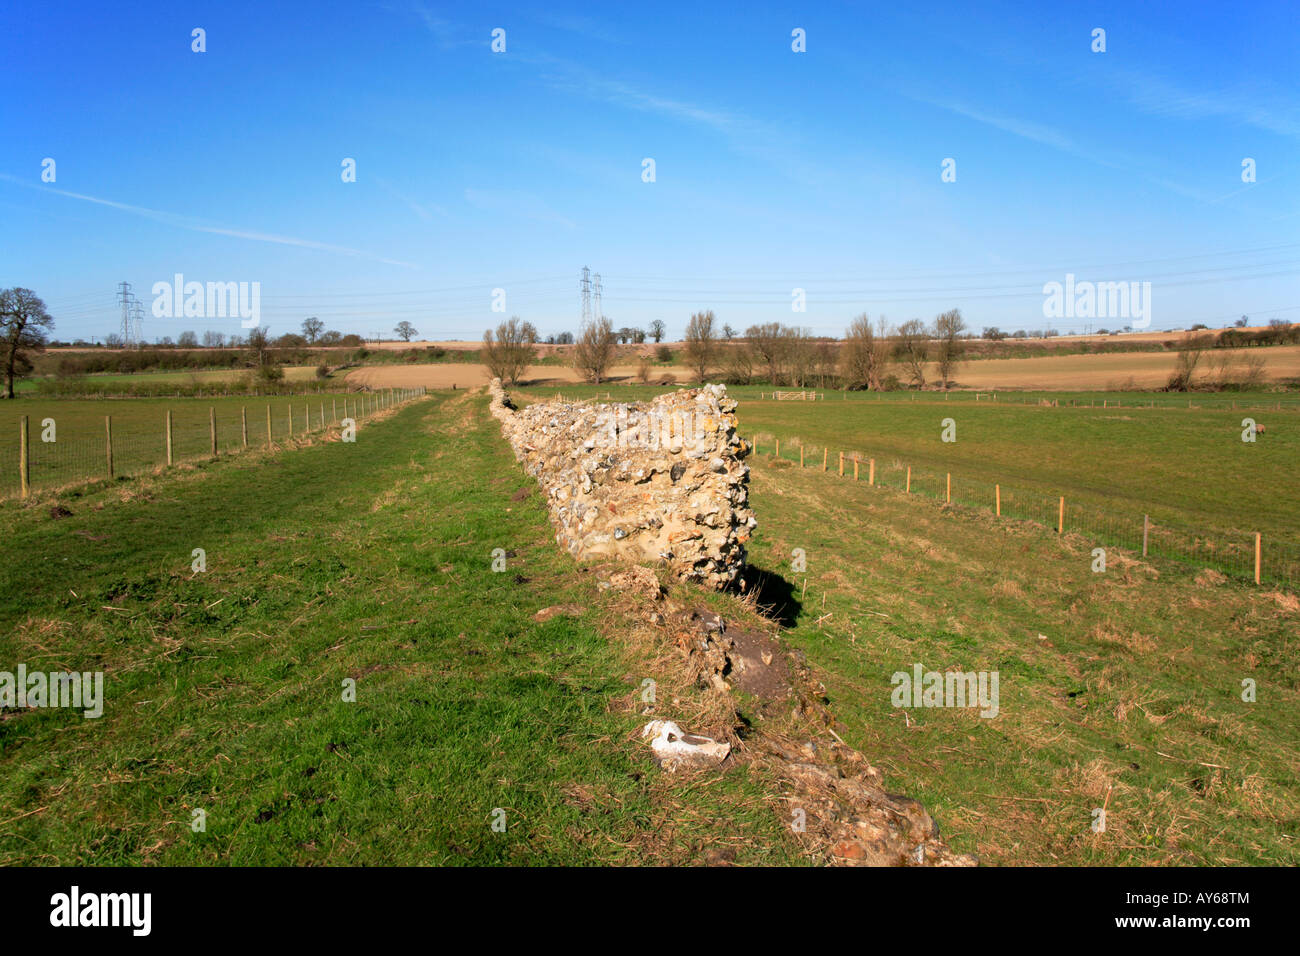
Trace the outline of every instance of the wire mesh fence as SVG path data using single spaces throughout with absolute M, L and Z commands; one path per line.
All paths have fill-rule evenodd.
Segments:
M 1300 582 L 1300 543 L 1262 534 L 1230 529 L 1196 529 L 1151 521 L 1147 515 L 1110 513 L 1098 508 L 1071 503 L 1062 496 L 954 473 L 919 468 L 894 457 L 871 458 L 856 452 L 840 453 L 819 446 L 811 451 L 797 443 L 766 441 L 761 454 L 808 468 L 817 468 L 866 486 L 917 495 L 960 506 L 988 511 L 1002 518 L 1034 522 L 1056 532 L 1082 535 L 1099 546 L 1121 548 L 1149 558 L 1167 559 L 1201 568 L 1210 568 L 1230 577 L 1296 589 Z
M 21 496 L 32 490 L 55 488 L 107 478 L 137 475 L 171 464 L 238 453 L 247 449 L 266 449 L 343 424 L 346 418 L 359 422 L 425 395 L 424 387 L 366 392 L 284 396 L 261 401 L 215 404 L 200 400 L 181 400 L 129 411 L 118 403 L 105 403 L 106 415 L 93 424 L 82 415 L 72 426 L 60 425 L 58 403 L 43 406 L 45 417 L 22 416 L 17 441 L 0 442 L 0 497 Z

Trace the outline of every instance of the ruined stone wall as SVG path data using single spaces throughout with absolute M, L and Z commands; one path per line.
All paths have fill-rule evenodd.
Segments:
M 501 422 L 506 437 L 528 473 L 537 479 L 545 496 L 559 543 L 577 557 L 616 556 L 634 562 L 664 562 L 678 577 L 719 589 L 738 579 L 745 565 L 745 547 L 756 521 L 748 505 L 748 466 L 742 463 L 749 447 L 736 436 L 735 401 L 727 398 L 724 386 L 714 385 L 664 394 L 647 403 L 592 403 L 540 402 L 515 410 L 497 379 L 491 383 L 492 412 Z

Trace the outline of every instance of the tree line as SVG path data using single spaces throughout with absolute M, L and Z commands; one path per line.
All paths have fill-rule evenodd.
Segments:
M 966 325 L 958 309 L 939 314 L 930 324 L 914 319 L 892 327 L 882 318 L 874 322 L 864 313 L 851 320 L 842 340 L 813 336 L 809 329 L 772 322 L 752 325 L 740 335 L 728 325 L 720 326 L 712 309 L 693 313 L 687 323 L 680 359 L 700 383 L 712 378 L 732 384 L 765 383 L 798 387 L 838 385 L 851 389 L 926 388 L 929 368 L 933 362 L 937 386 L 948 389 L 963 354 Z M 485 332 L 481 357 L 492 375 L 515 385 L 537 357 L 538 333 L 533 324 L 514 317 Z M 572 342 L 571 363 L 585 381 L 596 385 L 608 379 L 625 339 L 607 317 L 586 322 Z M 649 359 L 638 355 L 638 378 L 648 379 Z M 651 329 L 656 342 L 662 340 L 663 328 Z

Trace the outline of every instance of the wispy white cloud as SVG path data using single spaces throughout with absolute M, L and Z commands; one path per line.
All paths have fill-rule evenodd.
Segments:
M 486 38 L 471 39 L 465 31 L 457 28 L 453 23 L 435 15 L 424 3 L 416 1 L 410 5 L 409 12 L 422 22 L 426 29 L 434 38 L 441 49 L 446 50 L 478 43 L 487 43 Z
M 570 229 L 576 228 L 576 223 L 556 211 L 539 198 L 521 191 L 502 191 L 472 188 L 467 188 L 464 193 L 466 201 L 477 208 L 487 211 L 497 212 L 544 222 L 554 223 Z
M 626 42 L 624 38 L 610 30 L 607 26 L 590 17 L 570 14 L 547 13 L 539 16 L 537 21 L 548 26 L 603 42 L 621 44 Z
M 1126 98 L 1138 109 L 1151 115 L 1180 119 L 1226 119 L 1284 136 L 1300 139 L 1300 108 L 1294 95 L 1262 82 L 1236 85 L 1230 88 L 1193 90 L 1182 87 L 1162 77 L 1133 70 L 1113 69 L 1100 76 L 1101 81 Z
M 740 112 L 711 107 L 668 96 L 598 74 L 579 64 L 544 54 L 536 54 L 519 58 L 538 69 L 542 79 L 556 89 L 589 99 L 703 128 L 724 137 L 729 147 L 735 151 L 761 160 L 791 179 L 808 185 L 827 186 L 838 178 L 835 171 L 809 160 L 805 151 L 798 148 L 798 139 L 788 126 L 778 127 Z
M 1048 126 L 1003 115 L 993 114 L 958 103 L 929 100 L 931 104 L 984 124 L 989 125 L 1022 138 L 1068 152 L 1077 153 L 1080 149 L 1068 136 Z
M 381 177 L 376 177 L 376 183 L 385 191 L 408 207 L 421 219 L 426 222 L 432 221 L 432 213 L 445 217 L 449 216 L 448 211 L 437 203 L 420 203 L 395 188 L 385 179 Z
M 652 113 L 671 119 L 709 127 L 721 133 L 733 134 L 756 129 L 758 124 L 743 115 L 706 107 L 639 89 L 623 82 L 609 78 L 574 62 L 542 53 L 521 54 L 518 58 L 539 70 L 543 80 L 556 89 L 641 112 Z
M 213 224 L 195 218 L 60 189 L 48 185 L 36 186 L 8 174 L 0 173 L 0 179 L 40 192 L 54 194 L 111 208 L 178 228 L 190 231 L 327 252 L 345 256 L 365 258 L 405 268 L 420 268 L 414 264 L 391 259 L 361 250 L 301 238 Z
M 604 75 L 576 62 L 552 55 L 543 50 L 511 47 L 508 62 L 512 65 L 523 65 L 536 71 L 541 80 L 557 90 L 619 107 L 705 128 L 726 137 L 728 144 L 736 151 L 762 160 L 790 178 L 808 185 L 825 185 L 836 178 L 832 171 L 808 160 L 800 150 L 793 147 L 789 125 L 780 127 L 761 122 L 742 113 L 706 106 L 645 89 Z M 442 47 L 470 44 L 465 30 L 436 16 L 417 0 L 411 8 Z M 615 40 L 598 22 L 583 16 L 542 15 L 538 22 L 600 39 Z
M 913 98 L 999 130 L 1111 169 L 1130 170 L 1147 182 L 1185 198 L 1204 203 L 1216 203 L 1228 197 L 1212 194 L 1145 171 L 1144 167 L 1151 167 L 1153 162 L 1117 152 L 1104 153 L 1084 147 L 1066 134 L 1050 126 L 973 108 L 961 103 L 913 96 Z
M 1021 138 L 1082 158 L 1094 163 L 1112 168 L 1119 168 L 1121 164 L 1112 158 L 1083 147 L 1067 134 L 1047 125 L 1002 114 L 998 114 L 975 108 L 961 102 L 931 98 L 913 94 L 912 98 Z

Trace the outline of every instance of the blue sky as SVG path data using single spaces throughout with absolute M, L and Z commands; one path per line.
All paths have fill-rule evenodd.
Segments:
M 1065 279 L 1152 282 L 1153 328 L 1300 317 L 1300 73 L 1295 69 L 1300 13 L 1296 4 L 743 4 L 492 5 L 389 1 L 332 4 L 6 4 L 0 12 L 0 218 L 0 286 L 30 286 L 50 304 L 59 338 L 101 337 L 117 328 L 116 284 L 127 279 L 149 308 L 153 283 L 183 272 L 187 280 L 261 282 L 262 322 L 278 335 L 314 314 L 337 330 L 389 335 L 395 322 L 409 319 L 425 338 L 475 338 L 503 316 L 491 312 L 493 288 L 506 289 L 506 308 L 548 333 L 578 328 L 580 268 L 602 274 L 604 311 L 618 327 L 662 319 L 676 337 L 694 309 L 709 308 L 734 329 L 773 319 L 835 336 L 860 311 L 896 322 L 959 307 L 972 327 L 1043 328 L 1043 283 Z M 146 318 L 148 339 L 190 329 L 238 332 L 239 321 Z M 356 159 L 357 182 L 341 182 L 343 158 Z M 205 29 L 207 52 L 191 52 L 192 28 Z M 491 52 L 492 29 L 506 30 L 506 52 Z M 1243 158 L 1255 159 L 1257 182 L 1242 183 Z M 792 29 L 805 29 L 807 52 L 792 52 Z M 806 312 L 792 312 L 792 289 L 806 289 Z M 941 182 L 943 159 L 956 160 L 956 182 Z M 44 158 L 56 160 L 56 182 L 41 182 Z M 1106 30 L 1106 53 L 1091 52 L 1096 27 Z M 655 182 L 642 182 L 644 158 L 655 159 Z

